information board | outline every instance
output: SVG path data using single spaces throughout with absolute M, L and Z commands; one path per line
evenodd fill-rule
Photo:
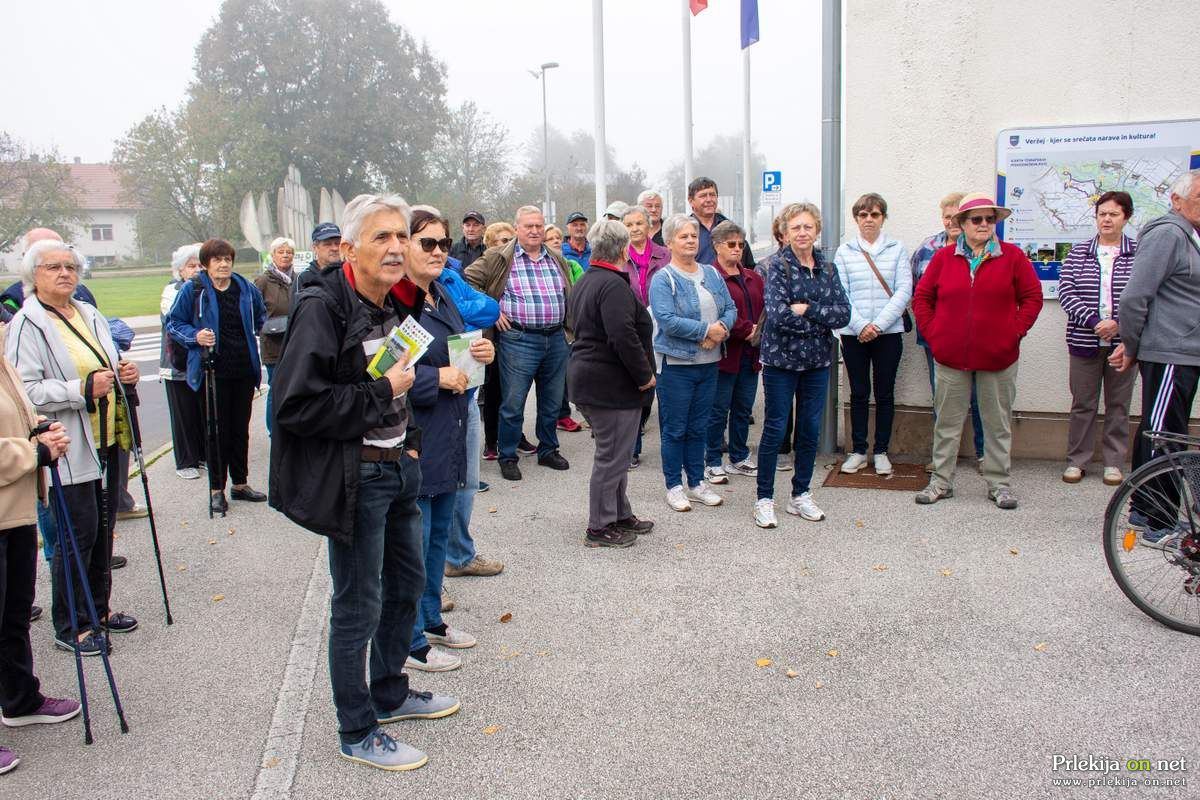
M 1170 186 L 1186 170 L 1200 168 L 1200 119 L 1158 122 L 1005 129 L 997 137 L 997 202 L 1012 210 L 1012 215 L 999 229 L 1001 239 L 1023 247 L 1042 279 L 1044 297 L 1057 298 L 1059 266 L 1073 245 L 1096 235 L 1093 202 L 1106 191 L 1126 191 L 1133 199 L 1134 213 L 1124 232 L 1135 239 L 1142 224 L 1170 210 Z

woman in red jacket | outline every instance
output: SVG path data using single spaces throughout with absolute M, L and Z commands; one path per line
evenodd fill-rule
M 983 475 L 988 484 L 988 497 L 1001 509 L 1017 508 L 1017 498 L 1010 485 L 1011 413 L 1015 394 L 1020 341 L 1035 323 L 1043 302 L 1040 282 L 1027 256 L 1018 247 L 997 240 L 994 227 L 1012 212 L 996 205 L 986 193 L 965 195 L 956 214 L 962 232 L 956 241 L 936 252 L 914 295 L 913 308 L 917 323 L 929 345 L 936 363 L 935 420 L 933 438 L 933 473 L 929 485 L 915 497 L 918 504 L 931 504 L 953 495 L 953 480 L 963 423 L 969 408 L 972 379 L 976 382 L 985 438 Z

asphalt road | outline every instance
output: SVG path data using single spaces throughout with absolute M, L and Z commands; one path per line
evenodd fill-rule
M 388 774 L 339 760 L 326 662 L 327 575 L 323 542 L 262 504 L 233 503 L 230 517 L 208 521 L 202 484 L 175 479 L 169 458 L 149 468 L 176 624 L 165 627 L 146 520 L 119 524 L 116 550 L 131 560 L 115 577 L 113 607 L 139 616 L 141 629 L 116 641 L 113 665 L 132 732 L 120 735 L 99 663 L 86 663 L 97 742 L 86 748 L 79 722 L 0 731 L 0 742 L 21 754 L 22 766 L 0 779 L 3 798 L 351 798 L 385 796 L 471 798 L 1036 798 L 1112 797 L 1087 781 L 1153 777 L 1186 783 L 1122 796 L 1196 797 L 1199 759 L 1193 704 L 1197 640 L 1154 624 L 1122 596 L 1105 569 L 1099 532 L 1108 490 L 1092 477 L 1073 487 L 1059 481 L 1059 463 L 1026 462 L 1014 469 L 1022 508 L 1005 513 L 986 502 L 981 478 L 964 469 L 954 499 L 921 508 L 907 492 L 817 488 L 827 521 L 813 524 L 780 513 L 780 528 L 766 532 L 751 525 L 753 482 L 738 478 L 720 490 L 726 505 L 679 515 L 665 508 L 656 430 L 651 426 L 643 466 L 629 477 L 634 510 L 658 526 L 629 550 L 587 549 L 582 544 L 591 444 L 586 432 L 562 437 L 572 469 L 558 474 L 522 459 L 526 480 L 508 484 L 489 461 L 482 470 L 493 489 L 478 498 L 473 529 L 481 551 L 508 563 L 499 577 L 448 580 L 457 607 L 446 620 L 480 638 L 458 672 L 412 677 L 415 688 L 456 694 L 464 709 L 448 719 L 390 725 L 392 734 L 430 753 L 429 765 L 412 773 Z M 33 624 L 34 653 L 45 692 L 76 695 L 73 659 L 52 648 L 49 620 Z M 251 427 L 251 483 L 265 485 L 268 452 L 259 403 Z M 1123 768 L 1131 757 L 1187 761 L 1182 769 L 1139 775 Z M 1121 761 L 1115 773 L 1087 767 L 1087 757 Z M 43 565 L 37 591 L 45 605 L 49 587 Z M 1061 779 L 1083 780 L 1080 790 L 1055 786 Z M 782 497 L 791 474 L 781 473 L 776 484 Z M 1083 758 L 1081 769 L 1055 758 Z

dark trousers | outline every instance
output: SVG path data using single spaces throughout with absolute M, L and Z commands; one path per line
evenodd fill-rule
M 902 335 L 896 333 L 879 335 L 870 342 L 862 343 L 855 336 L 841 335 L 842 352 L 850 386 L 851 432 L 853 452 L 866 455 L 872 388 L 875 396 L 876 412 L 873 454 L 887 454 L 894 418 L 894 392 L 896 376 L 902 353 Z
M 500 405 L 502 400 L 501 378 L 499 366 L 499 349 L 496 348 L 496 357 L 493 362 L 485 367 L 485 382 L 483 388 L 482 420 L 484 433 L 484 450 L 497 450 Z
M 1132 463 L 1134 470 L 1168 450 L 1184 449 L 1178 445 L 1159 449 L 1143 434 L 1148 431 L 1164 431 L 1183 434 L 1188 433 L 1188 421 L 1200 377 L 1200 367 L 1149 362 L 1138 362 L 1142 381 L 1142 415 L 1135 441 Z M 1164 476 L 1150 483 L 1133 495 L 1132 510 L 1146 517 L 1153 529 L 1171 528 L 1176 522 L 1180 512 L 1180 495 L 1178 483 L 1170 476 Z
M 457 490 L 419 498 L 417 502 L 421 514 L 422 544 L 425 569 L 425 582 L 418 606 L 411 638 L 410 651 L 416 651 L 430 645 L 424 631 L 436 628 L 443 624 L 441 613 L 441 597 L 449 538 L 454 522 L 454 515 L 458 494 Z
M 633 453 L 634 456 L 640 457 L 642 450 L 645 425 L 650 418 L 653 411 L 653 399 L 650 404 L 642 407 L 641 411 L 640 420 Z
M 29 525 L 0 531 L 0 709 L 6 717 L 24 716 L 36 710 L 45 699 L 39 690 L 40 684 L 35 675 L 30 640 L 30 613 L 35 594 L 37 547 L 37 531 L 35 526 Z
M 750 454 L 747 442 L 751 415 L 757 393 L 758 375 L 754 363 L 747 354 L 743 354 L 738 373 L 718 372 L 716 392 L 707 434 L 706 465 L 712 467 L 720 466 L 722 462 L 721 446 L 723 438 L 728 430 L 728 453 L 730 463 L 737 463 L 747 460 Z
M 110 562 L 112 553 L 112 537 L 118 502 L 117 494 L 118 446 L 113 444 L 108 451 L 106 480 L 108 495 L 105 505 L 104 482 L 97 480 L 63 487 L 69 520 L 77 542 L 89 586 L 95 603 L 97 615 L 100 620 L 107 619 L 111 586 Z M 69 551 L 65 522 L 57 518 L 59 536 L 51 561 L 52 597 L 52 616 L 56 637 L 69 642 L 74 630 L 85 630 L 91 627 L 77 562 Z M 71 620 L 67 598 L 64 559 L 70 556 L 76 618 Z M 107 519 L 102 518 L 101 510 L 106 505 Z M 51 508 L 56 509 L 56 499 L 51 496 Z
M 425 584 L 420 513 L 416 501 L 420 485 L 420 469 L 417 461 L 404 454 L 397 463 L 360 463 L 354 531 L 349 545 L 329 539 L 328 555 L 332 584 L 329 642 L 329 669 L 341 740 L 345 743 L 358 742 L 377 727 L 377 713 L 397 709 L 407 697 L 408 679 L 402 671 L 408 656 L 417 606 Z M 363 673 L 370 645 L 370 685 Z
M 205 427 L 202 394 L 191 389 L 185 380 L 166 380 L 164 384 L 166 393 L 176 469 L 197 468 L 204 459 L 204 443 Z
M 794 470 L 792 481 L 792 496 L 798 496 L 809 491 L 817 451 L 820 423 L 825 404 L 830 370 L 825 367 L 799 371 L 778 368 L 764 365 L 762 373 L 764 396 L 764 421 L 758 452 L 757 498 L 774 498 L 774 488 L 780 443 L 784 437 L 787 417 L 795 403 Z
M 217 447 L 214 456 L 215 464 L 208 464 L 210 490 L 224 490 L 227 476 L 234 486 L 247 484 L 248 469 L 249 426 L 256 380 L 252 375 L 242 378 L 215 378 L 216 391 Z
M 627 494 L 629 454 L 637 435 L 642 412 L 642 408 L 614 409 L 585 406 L 580 409 L 590 423 L 595 439 L 594 458 L 589 487 L 589 529 L 599 530 L 620 519 L 626 519 L 633 514 Z

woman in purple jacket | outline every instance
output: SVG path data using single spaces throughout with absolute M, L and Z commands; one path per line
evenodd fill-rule
M 671 255 L 667 248 L 655 242 L 651 237 L 652 222 L 649 210 L 639 204 L 626 209 L 621 219 L 628 232 L 630 240 L 625 261 L 622 269 L 630 278 L 630 285 L 642 306 L 649 306 L 648 294 L 651 279 L 657 272 L 670 263 Z M 652 411 L 653 398 L 642 410 L 642 416 L 629 468 L 634 469 L 640 465 L 644 429 Z
M 1105 406 L 1102 446 L 1105 467 L 1103 475 L 1104 484 L 1117 485 L 1123 480 L 1122 468 L 1128 457 L 1129 431 L 1129 409 L 1136 372 L 1129 370 L 1121 373 L 1107 363 L 1108 356 L 1120 341 L 1119 308 L 1121 295 L 1129 279 L 1137 244 L 1121 232 L 1133 213 L 1132 199 L 1127 192 L 1111 191 L 1101 195 L 1095 205 L 1098 235 L 1073 247 L 1061 267 L 1059 290 L 1060 304 L 1067 317 L 1066 338 L 1069 354 L 1069 383 L 1072 396 L 1068 436 L 1068 464 L 1061 477 L 1065 483 L 1079 483 L 1093 454 L 1095 426 L 1100 392 L 1103 386 Z

